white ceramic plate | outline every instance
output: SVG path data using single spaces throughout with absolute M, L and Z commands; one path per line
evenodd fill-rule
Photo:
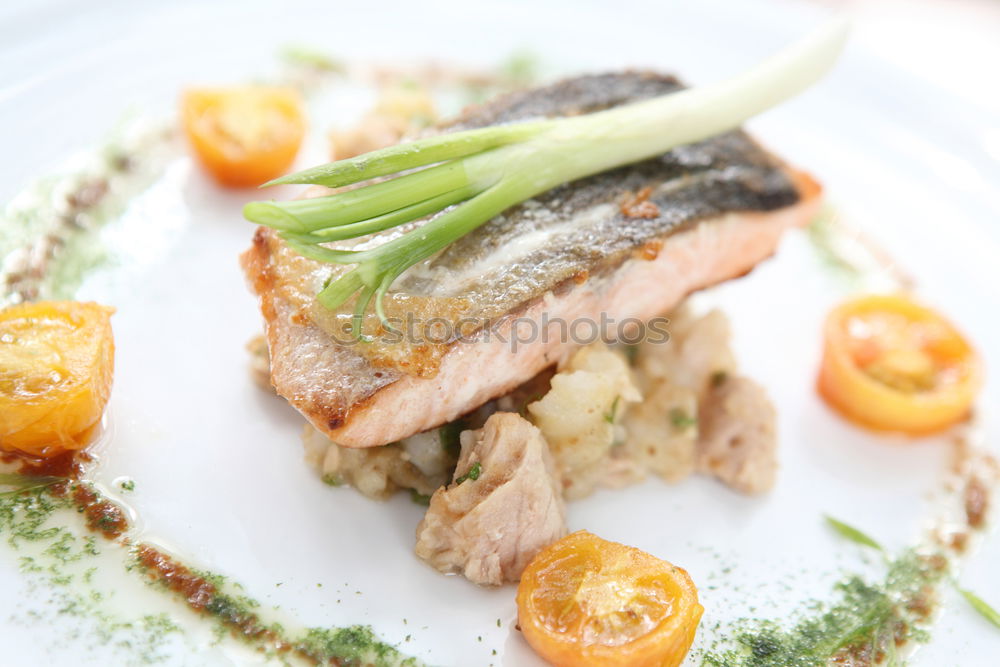
M 403 495 L 383 504 L 323 484 L 302 460 L 297 413 L 248 382 L 245 341 L 260 329 L 259 315 L 235 261 L 252 233 L 238 209 L 252 194 L 220 192 L 182 159 L 107 232 L 132 263 L 91 277 L 79 295 L 115 304 L 116 378 L 110 413 L 112 433 L 95 477 L 109 486 L 121 475 L 135 479 L 137 490 L 126 499 L 137 514 L 142 537 L 166 545 L 198 565 L 232 576 L 277 614 L 310 625 L 368 624 L 408 653 L 442 665 L 530 665 L 538 662 L 514 628 L 513 588 L 486 591 L 429 569 L 413 556 L 414 529 L 423 510 Z M 0 194 L 4 199 L 73 152 L 94 145 L 130 110 L 162 116 L 171 114 L 178 90 L 185 84 L 242 81 L 273 68 L 275 51 L 288 42 L 315 45 L 354 61 L 434 59 L 489 65 L 519 47 L 533 48 L 552 73 L 648 64 L 678 71 L 697 82 L 734 72 L 794 38 L 825 15 L 809 5 L 766 2 L 633 3 L 555 2 L 474 3 L 439 0 L 425 3 L 195 3 L 103 3 L 83 9 L 72 3 L 6 3 L 0 13 L 0 128 L 5 157 L 0 167 Z M 861 561 L 858 549 L 833 537 L 819 519 L 825 512 L 855 523 L 894 549 L 918 539 L 948 461 L 941 441 L 907 443 L 866 436 L 830 414 L 812 392 L 822 315 L 844 292 L 819 265 L 802 235 L 792 234 L 773 262 L 712 294 L 734 321 L 735 343 L 744 371 L 767 386 L 779 408 L 782 472 L 774 493 L 752 501 L 700 477 L 672 487 L 655 480 L 621 491 L 603 491 L 570 506 L 569 526 L 640 547 L 687 568 L 701 588 L 706 611 L 700 643 L 716 623 L 752 614 L 780 619 L 808 599 L 829 597 L 831 583 Z M 986 150 L 999 131 L 998 117 L 882 60 L 855 43 L 835 73 L 819 87 L 750 125 L 777 152 L 818 175 L 850 221 L 884 246 L 915 277 L 926 300 L 941 307 L 979 344 L 989 368 L 1000 368 L 1000 228 L 1000 162 Z M 29 591 L 12 555 L 0 551 L 0 590 L 11 617 L 1 619 L 2 664 L 116 664 L 128 655 L 75 632 L 37 591 Z M 987 665 L 995 631 L 949 593 L 931 642 L 912 661 L 921 665 Z M 169 664 L 244 664 L 259 659 L 196 633 L 169 639 Z M 995 602 L 1000 599 L 1000 540 L 987 540 L 962 574 L 963 583 Z M 117 599 L 160 609 L 166 603 L 123 574 Z M 987 437 L 998 437 L 996 382 L 989 381 L 982 399 Z

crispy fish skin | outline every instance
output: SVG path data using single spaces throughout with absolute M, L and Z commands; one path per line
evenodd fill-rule
M 330 267 L 294 255 L 271 229 L 259 228 L 241 261 L 264 314 L 274 388 L 320 430 L 340 445 L 359 447 L 378 446 L 445 423 L 512 389 L 572 352 L 578 344 L 561 336 L 558 328 L 512 348 L 512 329 L 522 321 L 600 319 L 602 312 L 619 321 L 629 318 L 648 319 L 673 307 L 689 293 L 744 274 L 773 253 L 785 229 L 806 224 L 818 209 L 821 188 L 808 175 L 790 168 L 739 130 L 674 150 L 661 157 L 566 184 L 507 211 L 402 277 L 395 289 L 429 301 L 471 303 L 463 315 L 487 323 L 477 334 L 446 342 L 435 355 L 418 346 L 396 348 L 394 356 L 336 342 L 310 303 Z M 506 97 L 466 113 L 445 130 L 544 116 L 584 113 L 680 89 L 675 78 L 644 72 L 581 77 Z

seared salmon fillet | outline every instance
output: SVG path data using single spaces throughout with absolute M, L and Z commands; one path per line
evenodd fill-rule
M 351 312 L 327 312 L 315 299 L 316 292 L 343 268 L 310 260 L 295 253 L 271 230 L 259 227 L 241 262 L 264 315 L 274 388 L 335 443 L 356 448 L 383 445 L 446 423 L 517 387 L 579 347 L 580 339 L 564 335 L 567 322 L 646 320 L 670 309 L 692 292 L 744 274 L 774 252 L 785 229 L 806 224 L 818 209 L 821 188 L 807 175 L 788 166 L 739 130 L 670 151 L 662 156 L 566 184 L 509 209 L 432 258 L 411 268 L 396 282 L 385 306 L 391 316 L 449 325 L 441 329 L 422 329 L 424 336 L 387 336 L 359 343 L 343 332 Z M 580 77 L 511 95 L 469 111 L 441 129 L 454 130 L 541 117 L 586 113 L 682 89 L 676 78 L 646 71 Z M 376 234 L 362 242 L 376 245 L 383 236 Z

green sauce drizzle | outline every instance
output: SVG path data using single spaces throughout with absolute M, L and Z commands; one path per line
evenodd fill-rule
M 109 612 L 106 602 L 115 593 L 98 587 L 94 579 L 106 548 L 126 550 L 125 569 L 143 576 L 149 584 L 184 602 L 186 606 L 214 623 L 217 641 L 232 637 L 259 651 L 265 656 L 287 664 L 290 656 L 303 663 L 352 666 L 394 667 L 398 665 L 416 667 L 421 663 L 378 638 L 370 627 L 359 625 L 341 628 L 309 628 L 293 633 L 276 622 L 267 623 L 261 616 L 259 602 L 238 592 L 244 588 L 220 575 L 193 569 L 147 544 L 133 544 L 127 539 L 111 539 L 97 523 L 86 521 L 93 534 L 80 536 L 70 528 L 76 516 L 86 518 L 90 507 L 112 505 L 94 486 L 86 482 L 60 482 L 37 486 L 38 478 L 24 478 L 23 488 L 0 494 L 0 537 L 19 555 L 18 564 L 32 591 L 43 591 L 48 597 L 46 608 L 55 615 L 47 620 L 73 635 L 81 634 L 78 628 L 69 628 L 62 619 L 71 618 L 85 625 L 87 638 L 94 644 L 127 653 L 132 663 L 151 664 L 167 660 L 170 636 L 184 632 L 167 614 L 149 614 L 130 617 Z M 7 486 L 15 486 L 14 474 L 0 479 Z M 36 609 L 27 613 L 36 620 L 42 617 Z
M 100 541 L 94 535 L 80 536 L 64 526 L 76 513 L 71 498 L 52 494 L 50 487 L 36 487 L 0 495 L 0 536 L 12 550 L 20 554 L 17 563 L 30 591 L 46 595 L 44 610 L 32 609 L 26 613 L 32 623 L 61 623 L 61 634 L 83 635 L 90 644 L 110 647 L 117 652 L 127 653 L 133 664 L 152 664 L 166 660 L 170 656 L 164 651 L 171 635 L 180 629 L 166 614 L 147 614 L 130 617 L 109 611 L 105 603 L 113 593 L 99 588 L 93 580 L 98 568 L 90 567 L 102 553 Z M 19 615 L 10 620 L 19 623 Z
M 726 642 L 730 648 L 709 650 L 703 657 L 703 665 L 715 667 L 819 667 L 834 659 L 853 665 L 896 664 L 897 649 L 909 641 L 927 641 L 926 629 L 937 600 L 937 585 L 947 576 L 948 562 L 943 556 L 923 554 L 911 549 L 890 562 L 883 582 L 872 583 L 853 575 L 836 584 L 836 598 L 830 603 L 811 603 L 791 627 L 771 621 L 744 620 L 736 624 L 735 631 Z

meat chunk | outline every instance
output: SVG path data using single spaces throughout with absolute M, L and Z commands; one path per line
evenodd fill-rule
M 433 493 L 427 513 L 417 528 L 416 554 L 442 572 L 459 572 L 475 583 L 482 585 L 497 585 L 518 580 L 522 571 L 540 549 L 566 534 L 565 510 L 553 461 L 540 431 L 518 415 L 511 413 L 496 413 L 489 418 L 481 430 L 462 432 L 462 448 L 453 483 Z
M 697 466 L 700 471 L 712 474 L 734 489 L 751 494 L 761 493 L 773 487 L 777 469 L 776 415 L 773 406 L 762 387 L 746 377 L 720 377 L 711 386 L 701 403 L 697 449 Z

